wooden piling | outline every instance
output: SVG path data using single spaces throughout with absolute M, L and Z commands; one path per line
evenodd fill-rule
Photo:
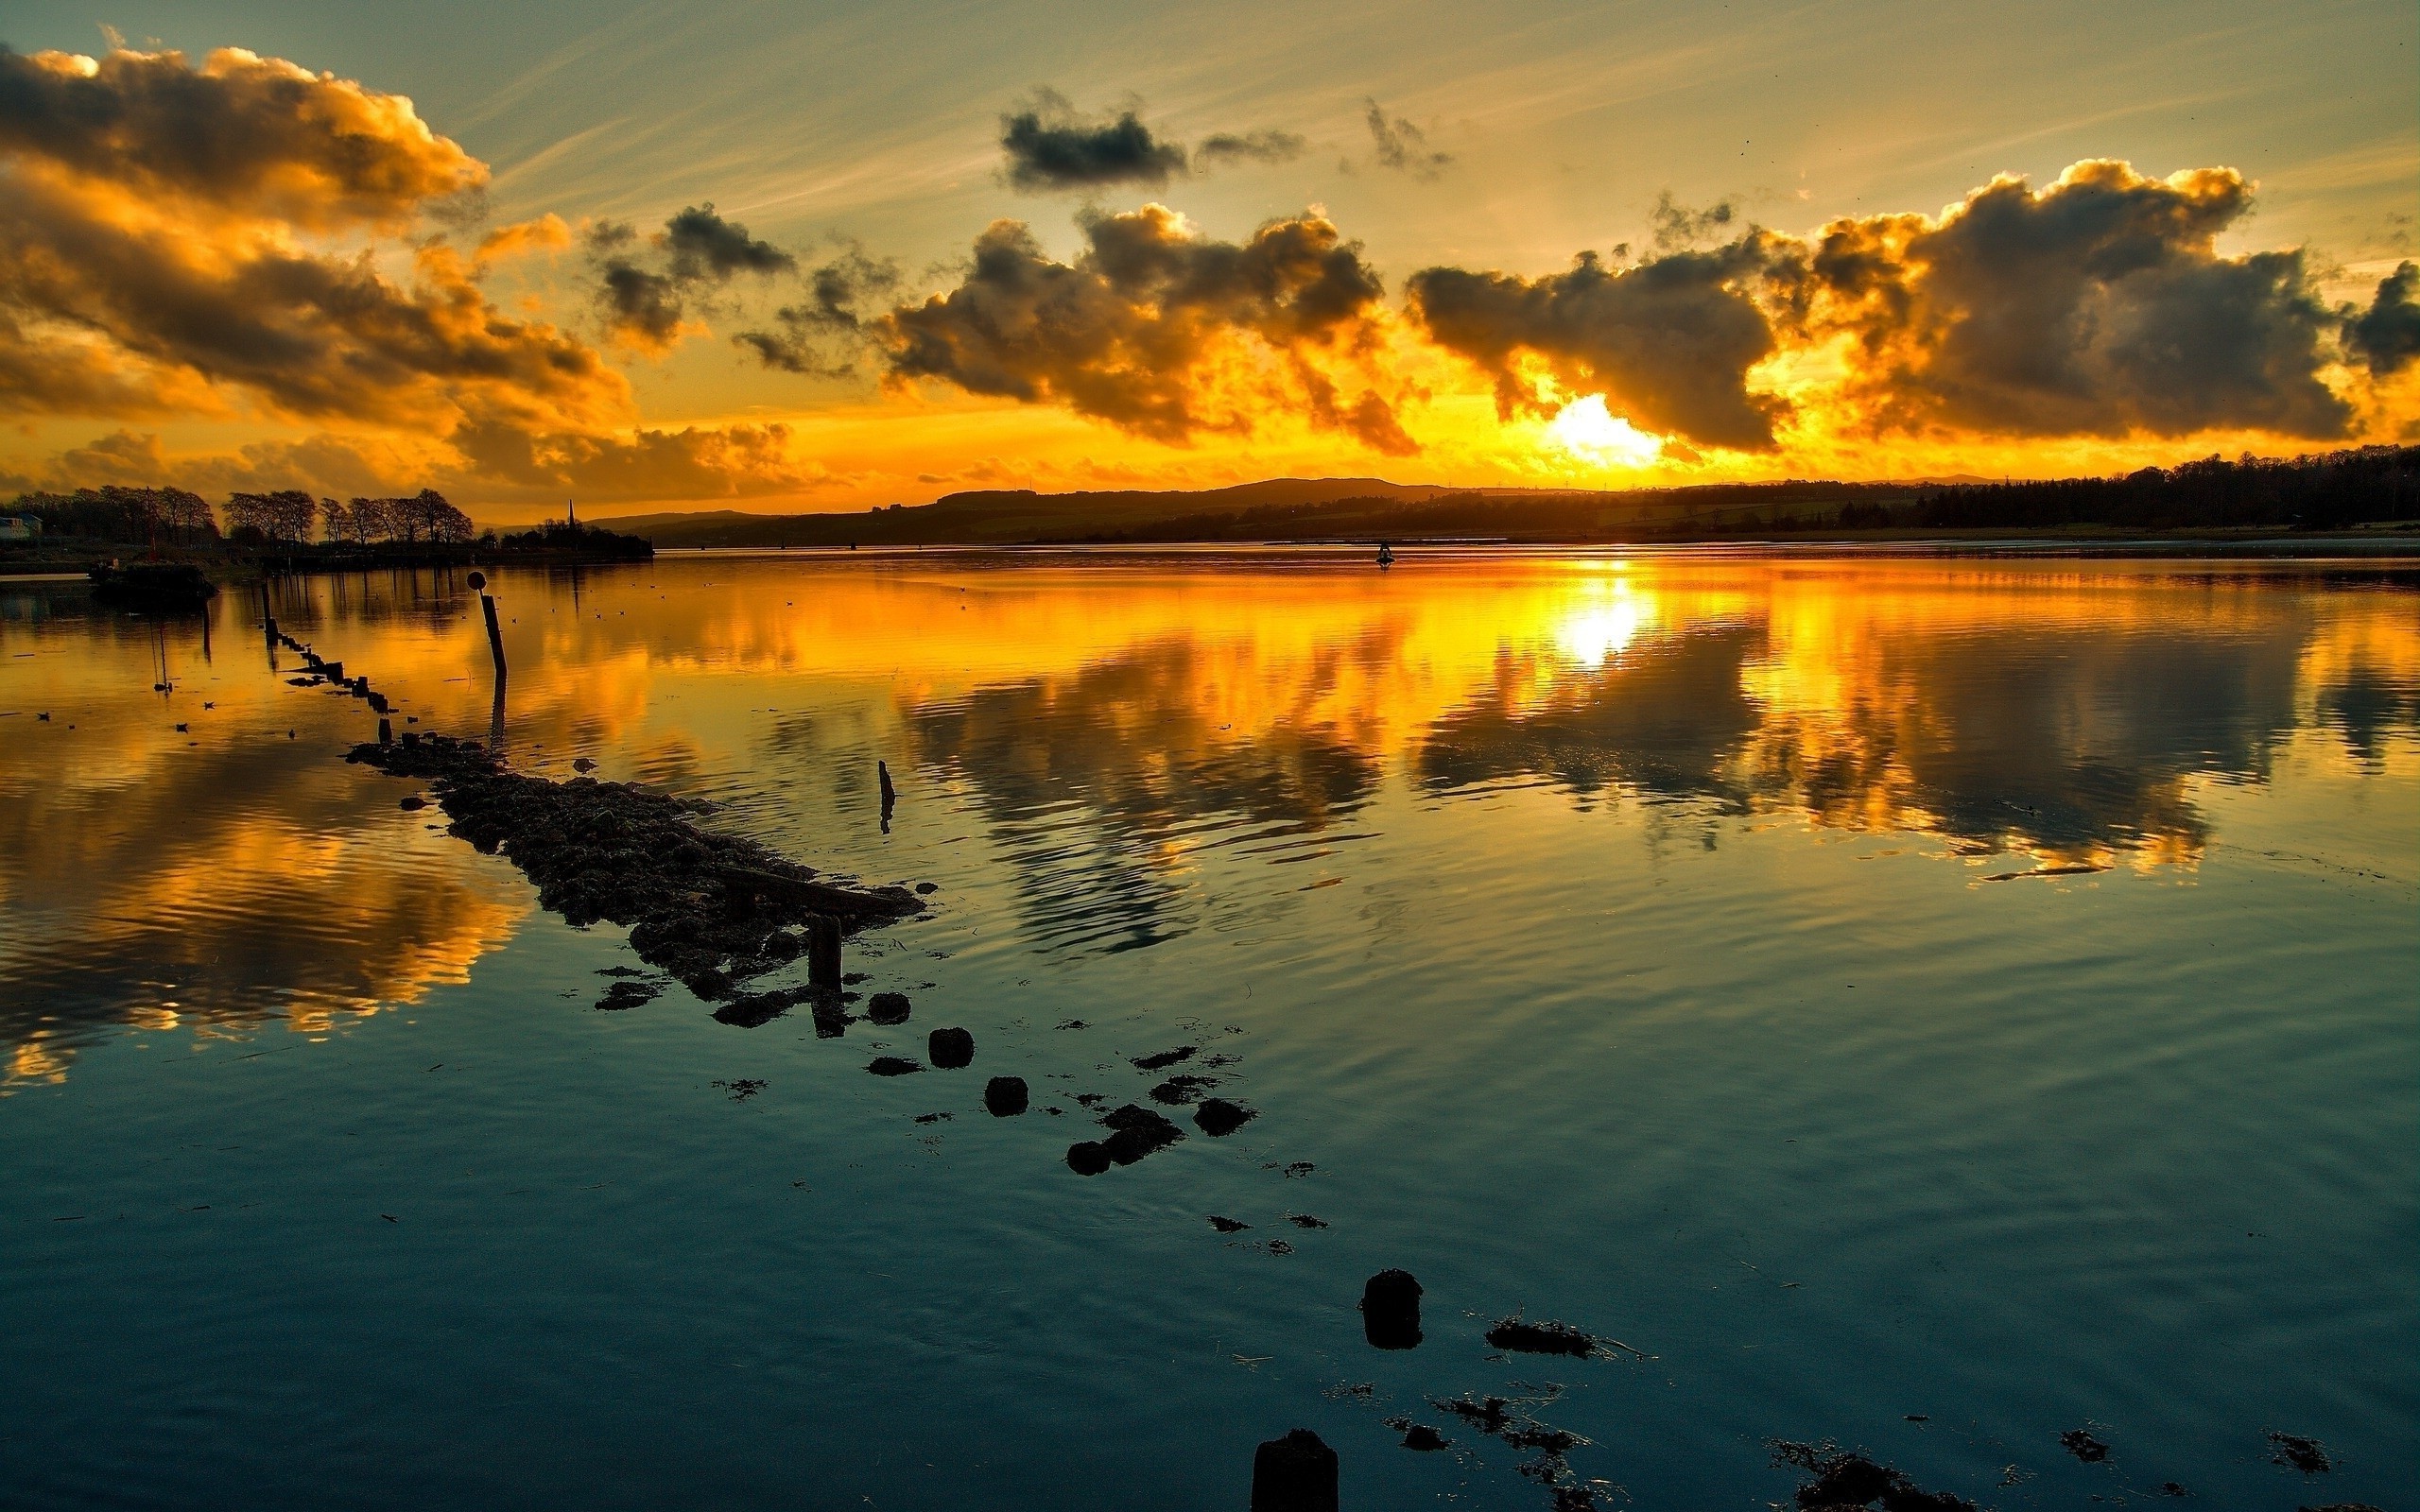
M 811 988 L 821 991 L 838 992 L 842 987 L 841 926 L 838 919 L 824 915 L 809 915 L 804 921 Z

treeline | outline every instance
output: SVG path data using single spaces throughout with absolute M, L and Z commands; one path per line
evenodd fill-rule
M 1070 531 L 1049 539 L 1070 543 L 1354 540 L 1473 540 L 1540 542 L 1599 540 L 1646 541 L 1795 528 L 1887 525 L 1898 507 L 1912 506 L 1922 493 L 1910 485 L 1795 481 L 1710 485 L 1684 489 L 1571 493 L 1459 491 L 1423 500 L 1375 496 L 1194 513 L 1114 530 Z
M 466 514 L 433 489 L 409 497 L 337 499 L 316 498 L 302 490 L 235 493 L 217 510 L 199 495 L 181 489 L 111 486 L 74 491 L 20 493 L 9 512 L 40 521 L 44 537 L 78 538 L 115 543 L 303 545 L 317 537 L 329 544 L 459 543 L 473 541 L 476 528 Z
M 646 539 L 603 528 L 564 521 L 548 521 L 527 531 L 507 534 L 495 544 L 504 552 L 576 553 L 592 558 L 613 560 L 646 560 L 653 558 L 653 545 Z
M 2308 530 L 2339 529 L 2366 523 L 2420 519 L 2420 447 L 2376 446 L 2285 459 L 2207 457 L 2169 469 L 2146 468 L 2125 476 L 1952 486 L 1929 493 L 1907 523 L 1936 529 L 2004 528 L 2031 530 L 2092 524 L 2145 529 L 2265 527 Z

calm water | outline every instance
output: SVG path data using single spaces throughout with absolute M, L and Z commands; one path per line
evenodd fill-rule
M 2183 1483 L 2203 1506 L 2408 1505 L 2420 1474 L 2420 593 L 2323 566 L 1648 556 L 1415 558 L 1391 572 L 1308 554 L 1142 557 L 691 558 L 584 575 L 502 574 L 516 763 L 668 784 L 795 857 L 873 880 L 937 883 L 932 916 L 852 944 L 853 968 L 916 999 L 912 1024 L 819 1041 L 803 1015 L 733 1029 L 676 987 L 635 1012 L 595 1012 L 623 939 L 544 914 L 520 875 L 396 806 L 410 787 L 337 759 L 372 723 L 358 701 L 287 684 L 242 593 L 167 630 L 96 611 L 73 585 L 0 587 L 1 1499 L 15 1505 L 1242 1508 L 1255 1441 L 1306 1424 L 1340 1451 L 1348 1506 L 1544 1507 L 1512 1452 L 1423 1405 L 1465 1389 L 1536 1399 L 1534 1416 L 1589 1437 L 1571 1465 L 1647 1508 L 1757 1507 L 1789 1496 L 1763 1441 L 1837 1437 L 1993 1506 L 2065 1508 Z M 487 655 L 463 585 L 426 574 L 282 584 L 278 617 L 436 730 L 487 730 Z M 1197 1043 L 1259 1120 L 1088 1181 L 1060 1158 L 1090 1126 L 1073 1094 L 1142 1095 L 1130 1057 Z M 1400 1264 L 1426 1285 L 1426 1343 L 1406 1354 L 1369 1349 L 1353 1309 L 1364 1276 Z M 1648 1358 L 1498 1358 L 1478 1334 L 1516 1308 L 1610 1333 Z M 863 1066 L 951 1022 L 975 1032 L 976 1070 L 881 1080 Z M 2270 1463 L 2270 1430 L 2321 1438 L 2339 1469 L 2310 1481 Z M 984 1074 L 1031 1079 L 1032 1114 L 985 1118 Z M 1443 1424 L 1452 1452 L 1406 1452 L 1385 1418 Z M 2115 1452 L 2085 1466 L 2057 1437 L 2085 1424 Z M 876 758 L 903 790 L 889 834 L 877 823 Z

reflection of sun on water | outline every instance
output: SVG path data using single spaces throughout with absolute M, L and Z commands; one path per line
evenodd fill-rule
M 1617 654 L 1636 637 L 1646 618 L 1645 608 L 1626 579 L 1617 578 L 1599 588 L 1602 601 L 1587 605 L 1559 622 L 1555 631 L 1555 643 L 1569 661 L 1592 668 L 1601 668 L 1608 659 Z
M 1602 395 L 1589 395 L 1565 405 L 1547 427 L 1546 435 L 1567 452 L 1598 466 L 1641 468 L 1652 463 L 1662 452 L 1663 438 L 1636 429 L 1627 418 L 1611 415 Z

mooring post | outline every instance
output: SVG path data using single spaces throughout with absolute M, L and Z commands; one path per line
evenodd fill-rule
M 377 743 L 382 747 L 391 746 L 392 741 L 392 733 L 390 720 L 382 716 L 378 721 Z
M 1314 1432 L 1298 1428 L 1280 1438 L 1260 1443 L 1255 1454 L 1250 1505 L 1253 1512 L 1339 1512 L 1339 1457 Z
M 500 691 L 507 678 L 507 665 L 494 599 L 486 593 L 486 579 L 482 573 L 474 570 L 468 576 L 470 587 L 479 592 L 489 644 L 494 669 L 496 685 Z
M 273 651 L 278 642 L 280 633 L 273 610 L 268 578 L 264 576 L 260 583 L 260 597 L 263 609 L 266 644 Z
M 842 986 L 841 939 L 841 922 L 836 918 L 824 915 L 810 915 L 804 920 L 810 987 L 819 992 L 839 993 Z

